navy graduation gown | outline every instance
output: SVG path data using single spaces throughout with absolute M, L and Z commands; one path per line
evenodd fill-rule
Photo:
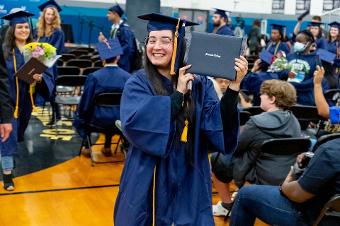
M 319 48 L 323 49 L 327 49 L 327 42 L 325 38 L 321 37 L 322 38 L 318 38 L 315 42 L 316 44 L 316 48 L 319 49 Z
M 271 54 L 275 55 L 278 51 L 282 51 L 286 53 L 286 55 L 289 54 L 290 50 L 287 44 L 288 43 L 282 42 L 277 43 L 269 42 L 267 45 L 266 50 L 270 52 Z M 277 49 L 276 53 L 275 54 L 276 47 Z M 276 46 L 279 45 L 278 47 Z
M 133 71 L 132 64 L 133 63 L 136 51 L 136 44 L 134 35 L 130 27 L 130 26 L 123 22 L 124 23 L 121 23 L 117 33 L 117 37 L 123 50 L 123 55 L 121 55 L 118 64 L 121 68 L 130 73 Z
M 246 75 L 241 84 L 241 88 L 249 91 L 254 97 L 253 101 L 253 105 L 257 105 L 256 106 L 260 105 L 260 88 L 263 81 L 273 79 L 278 79 L 278 75 L 277 73 L 269 72 L 265 72 L 261 71 L 256 73 L 251 72 Z
M 96 125 L 100 127 L 109 128 L 115 127 L 115 121 L 119 119 L 120 109 L 116 107 L 100 107 L 94 106 L 94 99 L 97 95 L 101 93 L 106 93 L 115 92 L 122 93 L 125 83 L 129 78 L 130 74 L 117 66 L 108 66 L 98 70 L 93 73 L 89 74 L 86 81 L 80 103 L 79 103 L 75 119 L 73 124 L 76 129 L 81 136 L 85 135 L 84 129 L 86 124 L 90 123 Z
M 318 57 L 314 51 L 313 53 L 309 54 L 302 54 L 292 53 L 287 56 L 288 66 L 292 68 L 293 71 L 300 73 L 304 76 L 304 78 L 301 83 L 291 82 L 292 85 L 296 88 L 297 94 L 297 103 L 303 105 L 315 105 L 314 98 L 313 86 L 314 88 L 313 81 L 313 75 L 318 61 Z M 285 70 L 278 73 L 280 78 L 287 81 L 289 70 Z M 324 78 L 323 85 L 325 91 L 327 88 L 326 82 Z
M 23 140 L 24 133 L 28 125 L 31 115 L 32 109 L 32 105 L 30 97 L 30 85 L 23 81 L 19 80 L 19 116 L 17 120 L 17 131 L 13 131 L 12 133 L 17 132 L 16 136 L 18 137 L 18 142 Z M 13 57 L 11 54 L 6 60 L 6 65 L 8 73 L 9 85 L 10 86 L 9 91 L 12 101 L 14 107 L 16 104 L 16 80 L 14 74 L 15 74 Z M 39 94 L 43 96 L 47 96 L 51 94 L 51 90 L 54 84 L 53 79 L 49 73 L 44 73 L 42 79 L 42 83 L 36 83 L 35 93 L 39 92 Z M 15 48 L 16 67 L 18 71 L 21 66 L 25 65 L 24 57 L 18 48 Z M 52 69 L 47 69 L 48 72 Z
M 220 106 L 215 90 L 211 81 L 207 77 L 198 76 L 193 83 L 192 93 L 195 104 L 195 115 L 194 142 L 193 165 L 186 161 L 184 146 L 179 140 L 178 134 L 182 132 L 184 125 L 177 127 L 175 121 L 171 119 L 171 101 L 169 96 L 157 96 L 149 82 L 144 71 L 140 69 L 126 84 L 123 93 L 121 105 L 121 117 L 123 132 L 131 144 L 121 179 L 120 190 L 115 205 L 114 222 L 115 226 L 148 226 L 152 224 L 153 190 L 154 189 L 156 226 L 168 226 L 173 223 L 177 226 L 213 226 L 214 222 L 212 214 L 211 183 L 210 165 L 208 159 L 208 144 L 210 144 L 209 150 L 217 150 L 226 154 L 232 153 L 236 148 L 239 125 L 238 114 L 236 119 L 225 122 L 231 127 L 230 131 L 223 131 Z M 155 184 L 152 182 L 155 171 Z
M 216 34 L 223 35 L 235 36 L 234 35 L 234 34 L 229 25 L 225 25 L 221 27 L 216 31 Z

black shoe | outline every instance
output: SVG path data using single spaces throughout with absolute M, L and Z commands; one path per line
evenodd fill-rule
M 48 126 L 52 126 L 56 124 L 57 124 L 57 122 L 61 120 L 60 118 L 54 119 L 56 118 L 52 118 L 46 125 Z
M 13 175 L 11 174 L 4 174 L 3 177 L 4 189 L 8 191 L 13 191 L 14 189 Z

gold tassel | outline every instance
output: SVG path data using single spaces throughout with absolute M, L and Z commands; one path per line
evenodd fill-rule
M 30 85 L 30 89 L 29 91 L 32 108 L 33 113 L 34 112 L 38 112 L 38 110 L 36 106 L 35 105 L 33 95 L 35 86 L 32 84 Z
M 187 142 L 188 130 L 188 125 L 189 123 L 187 119 L 185 121 L 185 125 L 182 132 L 181 137 L 181 142 L 187 143 L 185 142 Z
M 19 115 L 19 87 L 18 77 L 15 78 L 16 82 L 16 100 L 14 114 L 14 118 L 17 119 Z M 13 56 L 13 62 L 14 70 L 15 74 L 17 72 L 15 52 L 13 48 L 12 52 Z
M 180 19 L 178 19 L 178 22 L 176 26 L 175 36 L 174 38 L 173 51 L 171 61 L 170 75 L 173 76 L 176 74 L 175 69 L 175 63 L 176 59 L 177 51 L 178 38 L 179 34 L 178 32 L 180 23 Z

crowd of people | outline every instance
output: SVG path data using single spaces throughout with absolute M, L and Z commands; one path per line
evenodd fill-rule
M 271 24 L 271 36 L 267 43 L 261 42 L 260 23 L 257 19 L 248 35 L 248 55 L 257 58 L 249 71 L 250 65 L 244 55 L 235 59 L 236 81 L 187 73 L 191 65 L 184 65 L 184 53 L 186 49 L 185 28 L 197 25 L 193 22 L 156 13 L 141 15 L 139 19 L 147 21 L 147 36 L 145 41 L 144 64 L 142 69 L 136 70 L 137 43 L 132 29 L 123 18 L 124 10 L 116 3 L 107 11 L 107 18 L 112 24 L 109 37 L 100 32 L 96 46 L 100 58 L 103 62 L 102 68 L 88 75 L 73 121 L 73 125 L 81 137 L 86 137 L 88 125 L 95 125 L 111 131 L 116 121 L 120 119 L 124 137 L 130 142 L 114 211 L 114 222 L 115 226 L 138 225 L 214 225 L 213 216 L 227 216 L 231 213 L 231 225 L 245 226 L 254 224 L 256 217 L 271 225 L 312 225 L 326 201 L 333 195 L 340 193 L 340 154 L 337 149 L 340 140 L 336 139 L 318 147 L 314 155 L 299 179 L 288 163 L 296 162 L 300 166 L 307 156 L 294 154 L 281 157 L 266 154 L 266 161 L 260 161 L 262 143 L 273 138 L 300 138 L 306 135 L 306 128 L 310 137 L 317 139 L 318 134 L 310 132 L 322 129 L 324 133 L 338 132 L 335 125 L 340 124 L 340 103 L 329 102 L 323 95 L 329 89 L 340 88 L 339 72 L 340 62 L 340 23 L 332 22 L 328 32 L 322 30 L 321 17 L 314 17 L 306 30 L 300 30 L 305 14 L 299 17 L 292 37 L 288 39 L 285 27 L 279 24 Z M 29 85 L 14 75 L 25 64 L 23 49 L 26 44 L 33 42 L 47 42 L 54 46 L 59 54 L 65 53 L 64 34 L 61 28 L 60 7 L 54 0 L 50 0 L 39 6 L 41 14 L 35 31 L 28 21 L 33 14 L 16 8 L 1 18 L 9 22 L 1 41 L 3 51 L 0 56 L 0 131 L 1 139 L 0 146 L 4 188 L 9 191 L 14 190 L 13 173 L 13 157 L 18 145 L 22 141 L 32 113 L 36 106 L 50 101 L 52 109 L 52 118 L 48 125 L 53 125 L 61 119 L 60 110 L 55 100 L 56 90 L 55 82 L 58 76 L 56 64 L 43 73 L 33 75 L 34 82 Z M 217 8 L 212 16 L 213 32 L 219 35 L 244 36 L 244 22 L 239 17 L 234 32 L 230 25 L 231 18 L 226 11 Z M 289 108 L 297 104 L 316 107 L 319 114 L 324 120 L 324 127 L 311 123 L 303 127 Z M 121 107 L 94 106 L 94 100 L 100 93 L 122 92 Z M 244 125 L 240 126 L 240 112 L 252 106 L 259 106 L 264 113 L 252 116 Z M 107 133 L 102 151 L 105 156 L 111 156 L 111 133 Z M 212 205 L 212 183 L 221 199 L 216 205 Z M 239 189 L 237 196 L 233 198 L 230 186 L 233 182 Z M 82 154 L 89 156 L 89 143 L 83 143 Z

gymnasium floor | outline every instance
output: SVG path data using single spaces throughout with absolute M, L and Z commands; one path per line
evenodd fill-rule
M 40 111 L 33 116 L 25 137 L 25 141 L 20 147 L 16 157 L 15 182 L 16 189 L 13 193 L 3 190 L 1 183 L 0 198 L 0 226 L 91 226 L 95 225 L 102 226 L 112 226 L 114 202 L 118 192 L 119 180 L 124 163 L 97 164 L 93 168 L 89 159 L 83 156 L 78 157 L 80 139 L 72 129 L 70 121 L 63 121 L 62 125 L 58 126 L 58 133 L 45 126 L 49 118 L 45 111 L 44 114 Z M 216 226 L 223 226 L 228 225 L 222 218 L 215 218 Z M 94 146 L 95 155 L 100 161 L 100 146 Z M 255 226 L 265 226 L 262 222 L 257 222 Z M 214 202 L 218 202 L 218 197 L 213 195 Z M 116 157 L 120 160 L 124 156 L 120 154 Z M 103 137 L 99 136 L 97 142 L 101 142 Z

